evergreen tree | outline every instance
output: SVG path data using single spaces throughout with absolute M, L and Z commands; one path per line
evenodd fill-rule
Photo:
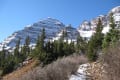
M 7 51 L 4 49 L 4 45 L 3 48 L 1 52 L 0 53 L 0 70 L 2 70 L 2 74 L 1 72 L 0 76 L 3 75 L 4 75 L 13 71 L 16 64 L 14 57 L 12 54 L 12 53 L 6 55 L 8 56 L 5 55 Z
M 69 44 L 69 54 L 71 54 L 75 52 L 75 46 L 74 42 L 70 41 L 72 42 Z
M 16 45 L 14 51 L 14 56 L 19 57 L 20 53 L 19 49 L 20 51 L 20 38 L 16 41 Z
M 50 41 L 48 41 L 45 45 L 45 51 L 48 52 L 52 52 L 51 46 L 52 48 L 52 46 Z
M 68 42 L 64 42 L 63 47 L 64 55 L 66 55 L 66 56 L 70 54 L 69 51 L 69 46 Z
M 44 47 L 45 41 L 44 43 L 45 39 L 45 29 L 43 28 L 40 36 L 38 36 L 37 44 L 36 47 L 39 48 L 41 52 L 44 51 Z
M 4 45 L 1 52 L 0 50 L 0 68 L 2 68 L 4 63 L 5 58 L 6 58 L 5 54 L 6 54 L 4 47 Z
M 103 28 L 101 20 L 99 19 L 96 29 L 96 33 L 93 34 L 95 35 L 93 35 L 88 43 L 88 51 L 87 55 L 89 59 L 89 60 L 94 61 L 97 59 L 99 51 L 100 52 L 102 48 L 102 43 L 103 37 L 102 30 Z
M 58 48 L 57 50 L 58 42 L 59 41 L 54 41 L 53 44 L 53 53 L 56 59 L 58 58 L 58 50 L 57 52 Z
M 20 55 L 20 38 L 18 38 L 17 42 L 16 40 L 16 45 L 14 51 L 14 59 L 16 64 L 20 63 L 21 62 Z
M 30 42 L 30 37 L 28 35 L 25 40 L 24 46 L 22 47 L 21 48 L 21 52 L 20 56 L 22 61 L 26 59 L 30 54 L 30 46 L 29 48 Z
M 27 57 L 30 53 L 30 46 L 29 48 L 30 42 L 30 37 L 28 37 L 30 36 L 26 37 L 25 43 L 23 49 L 24 47 L 25 53 L 24 53 Z
M 20 38 L 16 41 L 16 45 L 14 51 L 14 60 L 16 64 L 17 64 L 23 61 L 22 57 L 21 54 L 22 56 L 20 49 Z
M 46 43 L 46 49 L 45 47 L 46 55 L 44 62 L 43 62 L 45 65 L 48 64 L 57 59 L 56 57 L 56 53 L 54 53 L 54 47 L 53 42 L 50 42 L 50 41 Z
M 114 46 L 117 41 L 119 41 L 120 37 L 119 33 L 120 35 L 120 33 L 118 29 L 117 30 L 116 25 L 114 21 L 113 13 L 111 13 L 110 16 L 110 25 L 109 23 L 110 28 L 109 32 L 105 35 L 103 42 L 103 46 L 102 44 L 103 49 L 104 49 L 110 46 Z
M 57 48 L 57 53 L 59 57 L 62 57 L 64 55 L 63 48 L 63 40 L 61 38 L 59 41 L 58 39 Z
M 41 34 L 38 38 L 35 50 L 35 56 L 39 58 L 40 61 L 44 61 L 46 54 L 45 49 L 45 45 L 44 47 L 45 43 L 44 40 L 45 42 L 45 29 L 43 27 Z
M 64 42 L 65 39 L 67 39 L 67 31 L 66 30 L 67 29 L 63 30 L 61 38 Z
M 87 49 L 87 44 L 86 40 L 84 40 L 79 34 L 77 38 L 76 48 L 76 52 L 79 53 L 85 53 Z
M 1 61 L 3 61 L 2 68 L 2 75 L 8 74 L 8 73 L 12 72 L 15 68 L 16 64 L 17 65 L 14 59 L 14 56 L 12 55 L 7 55 L 7 57 L 3 60 Z

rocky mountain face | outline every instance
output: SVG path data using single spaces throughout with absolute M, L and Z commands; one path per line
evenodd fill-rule
M 99 18 L 101 20 L 104 27 L 102 32 L 105 33 L 109 31 L 109 17 L 110 13 L 113 13 L 114 21 L 115 19 L 116 27 L 118 27 L 119 29 L 120 25 L 120 6 L 118 6 L 114 8 L 109 12 L 108 13 L 107 15 L 101 15 L 95 18 L 90 21 L 85 21 L 81 24 L 79 25 L 78 30 L 79 31 L 81 36 L 86 38 L 90 38 L 94 33 L 97 26 L 98 20 Z
M 75 27 L 74 29 L 71 25 L 67 25 L 67 27 L 66 25 L 64 29 L 63 29 L 57 34 L 56 35 L 53 39 L 53 41 L 56 40 L 60 39 L 64 34 L 64 38 L 65 42 L 67 39 L 69 42 L 74 41 L 76 41 L 77 37 L 78 37 L 79 33 Z
M 58 40 L 63 34 L 63 32 L 66 32 L 67 36 L 67 38 L 65 39 L 72 40 L 76 41 L 77 36 L 79 35 L 83 37 L 83 38 L 87 38 L 89 39 L 95 32 L 96 26 L 97 28 L 98 19 L 100 18 L 104 27 L 102 32 L 105 33 L 109 31 L 109 16 L 112 11 L 113 15 L 116 25 L 117 28 L 120 28 L 120 6 L 118 6 L 114 8 L 106 15 L 101 15 L 89 21 L 83 21 L 83 23 L 79 25 L 79 27 L 77 29 L 70 26 L 72 25 L 65 26 L 63 23 L 56 19 L 50 18 L 50 17 L 39 21 L 30 25 L 24 26 L 26 27 L 22 30 L 17 31 L 12 34 L 12 35 L 7 38 L 1 43 L 0 44 L 0 51 L 4 45 L 6 49 L 12 48 L 16 45 L 16 41 L 20 38 L 21 45 L 23 45 L 25 41 L 26 37 L 28 37 L 29 35 L 31 42 L 30 40 L 31 44 L 35 44 L 38 36 L 39 35 L 41 34 L 41 30 L 44 28 L 45 28 L 46 36 L 46 40 L 52 39 L 53 40 Z
M 10 48 L 15 46 L 16 45 L 16 41 L 20 38 L 20 42 L 22 46 L 23 45 L 25 41 L 26 37 L 28 37 L 29 36 L 31 44 L 35 44 L 38 37 L 41 33 L 42 29 L 45 28 L 46 35 L 46 39 L 49 39 L 55 37 L 58 32 L 62 30 L 65 26 L 64 24 L 57 20 L 52 18 L 46 18 L 48 19 L 44 19 L 35 23 L 34 23 L 31 25 L 24 26 L 26 27 L 22 30 L 15 32 L 10 36 L 3 41 L 0 45 L 0 49 L 1 47 L 2 49 L 3 45 L 7 48 Z
M 90 21 L 85 21 L 79 26 L 78 31 L 79 31 L 81 36 L 85 38 L 90 38 L 95 32 L 96 27 L 97 27 L 98 22 L 99 18 L 102 22 L 102 25 L 105 27 L 108 23 L 108 16 L 106 15 L 101 15 L 95 18 Z
M 117 27 L 120 28 L 120 6 L 113 8 L 109 13 L 109 15 L 112 11 L 114 19 Z
M 87 31 L 94 30 L 96 30 L 94 29 L 98 26 L 97 25 L 99 19 L 100 18 L 104 26 L 105 25 L 106 25 L 108 20 L 106 15 L 102 15 L 98 16 L 98 17 L 93 19 L 90 21 L 85 21 L 79 26 L 79 30 Z

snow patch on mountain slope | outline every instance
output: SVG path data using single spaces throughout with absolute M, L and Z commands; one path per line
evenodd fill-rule
M 107 26 L 103 28 L 102 33 L 107 34 L 105 33 L 109 32 L 110 28 L 108 24 Z
M 91 30 L 90 31 L 86 31 L 78 30 L 80 34 L 81 37 L 89 38 L 96 32 Z
M 60 39 L 63 35 L 65 32 L 66 36 L 65 34 L 64 39 L 65 43 L 67 40 L 69 44 L 71 42 L 76 42 L 77 36 L 78 38 L 79 33 L 76 28 L 71 27 L 71 25 L 69 25 L 67 26 L 59 32 L 57 33 L 55 37 L 53 37 L 53 41 L 56 40 Z

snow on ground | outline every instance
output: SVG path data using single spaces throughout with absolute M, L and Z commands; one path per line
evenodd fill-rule
M 70 79 L 68 80 L 86 80 L 90 77 L 87 75 L 91 75 L 90 74 L 86 72 L 88 71 L 86 71 L 90 65 L 88 62 L 87 64 L 83 64 L 79 66 L 79 69 L 78 69 L 76 74 L 71 75 Z
M 110 28 L 108 24 L 107 26 L 103 28 L 102 33 L 105 34 L 108 32 L 109 32 Z
M 96 32 L 92 30 L 88 31 L 78 30 L 80 34 L 81 37 L 91 38 L 90 37 Z

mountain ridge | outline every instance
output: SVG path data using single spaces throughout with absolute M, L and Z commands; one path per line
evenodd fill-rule
M 117 27 L 119 27 L 120 21 L 120 6 L 118 6 L 114 8 L 109 11 L 107 15 L 99 15 L 98 17 L 94 18 L 93 19 L 89 21 L 85 21 L 78 26 L 78 28 L 73 28 L 71 25 L 71 27 L 67 29 L 68 26 L 67 26 L 60 21 L 56 19 L 52 18 L 49 17 L 41 20 L 32 24 L 25 26 L 25 28 L 21 30 L 19 30 L 15 32 L 7 38 L 1 43 L 0 44 L 0 49 L 1 51 L 4 45 L 6 48 L 7 49 L 15 47 L 16 43 L 16 40 L 17 42 L 18 38 L 21 38 L 21 45 L 23 45 L 27 36 L 29 36 L 31 41 L 31 44 L 35 44 L 38 36 L 39 35 L 41 34 L 41 30 L 44 28 L 45 28 L 46 34 L 46 39 L 50 39 L 57 40 L 59 39 L 62 31 L 66 29 L 67 32 L 69 36 L 70 41 L 72 39 L 76 39 L 76 38 L 78 34 L 83 37 L 85 38 L 89 38 L 95 33 L 95 29 L 97 26 L 98 19 L 100 18 L 102 22 L 104 27 L 102 32 L 105 33 L 109 31 L 109 14 L 112 12 L 114 15 L 113 16 L 115 20 L 115 22 L 117 25 Z

